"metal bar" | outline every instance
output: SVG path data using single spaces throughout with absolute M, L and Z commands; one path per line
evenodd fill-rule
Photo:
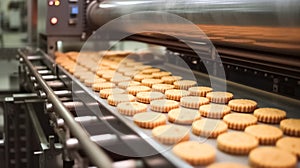
M 30 61 L 28 60 L 26 55 L 20 50 L 18 50 L 18 52 L 23 59 L 26 64 L 31 72 L 36 78 L 37 81 L 44 90 L 47 95 L 48 100 L 52 103 L 57 112 L 64 120 L 68 126 L 72 134 L 78 139 L 84 150 L 91 160 L 97 167 L 101 167 L 106 168 L 112 167 L 112 163 L 111 159 L 107 156 L 103 150 L 98 147 L 95 143 L 91 141 L 89 137 L 80 125 L 80 124 L 77 123 L 72 115 L 65 107 L 59 99 L 54 93 L 53 91 L 36 71 L 34 67 Z

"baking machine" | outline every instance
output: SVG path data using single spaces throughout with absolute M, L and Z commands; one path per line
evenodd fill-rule
M 20 49 L 18 56 L 20 63 L 19 71 L 21 84 L 24 94 L 16 94 L 5 99 L 5 146 L 6 158 L 5 167 L 132 167 L 189 167 L 190 165 L 174 156 L 168 146 L 159 143 L 151 138 L 151 132 L 137 127 L 130 119 L 119 114 L 114 107 L 110 106 L 94 92 L 54 61 L 54 52 L 59 51 L 64 52 L 76 50 L 84 52 L 91 51 L 107 50 L 113 48 L 117 43 L 122 45 L 134 41 L 163 47 L 163 53 L 154 53 L 150 56 L 155 59 L 147 60 L 146 64 L 165 68 L 182 76 L 192 73 L 199 85 L 213 86 L 215 90 L 224 89 L 234 93 L 235 98 L 247 98 L 256 100 L 260 107 L 275 107 L 283 109 L 288 112 L 287 117 L 300 117 L 297 111 L 300 107 L 300 57 L 300 37 L 299 1 L 254 0 L 250 1 L 242 0 L 230 1 L 216 0 L 202 1 L 198 0 L 194 1 L 132 0 L 127 1 L 115 0 L 102 1 L 58 0 L 46 0 L 48 1 L 31 4 L 32 12 L 38 15 L 37 24 L 39 49 L 32 48 Z M 218 152 L 216 161 L 234 161 L 247 164 L 247 156 L 238 157 Z M 208 143 L 214 144 L 216 140 L 208 140 Z

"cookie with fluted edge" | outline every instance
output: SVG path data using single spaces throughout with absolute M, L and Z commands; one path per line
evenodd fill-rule
M 187 90 L 191 93 L 189 94 L 193 96 L 198 96 L 205 97 L 207 93 L 211 92 L 214 90 L 210 87 L 200 86 L 194 86 L 196 87 L 191 87 Z
M 173 100 L 169 100 L 164 99 L 160 100 L 154 100 L 150 102 L 150 106 L 151 110 L 161 112 L 169 112 L 171 110 L 179 107 L 179 102 Z
M 200 120 L 196 120 L 198 121 L 193 122 L 192 127 L 192 132 L 196 135 L 198 135 L 204 137 L 212 138 L 216 138 L 221 134 L 227 132 L 228 127 L 226 123 L 224 121 L 220 120 L 212 119 L 207 119 L 203 118 Z
M 160 79 L 143 79 L 141 82 L 142 85 L 147 86 L 151 88 L 153 86 L 151 85 L 157 84 L 161 84 L 164 82 Z
M 118 87 L 122 89 L 126 89 L 131 86 L 137 86 L 141 85 L 141 83 L 136 81 L 125 81 L 127 82 L 122 82 L 118 83 Z
M 133 79 L 136 81 L 140 82 L 144 79 L 149 79 L 153 78 L 152 75 L 146 74 L 137 74 L 133 76 Z
M 218 163 L 215 163 L 208 166 L 207 168 L 250 168 L 249 166 L 238 163 L 230 162 L 222 162 Z
M 106 80 L 102 78 L 96 77 L 94 78 L 89 78 L 84 80 L 84 84 L 88 87 L 92 87 L 91 86 L 96 83 L 101 83 L 106 82 Z
M 283 136 L 283 132 L 278 128 L 273 126 L 265 125 L 253 125 L 246 127 L 244 131 L 249 134 L 253 135 L 254 136 L 258 139 L 260 144 L 266 145 L 270 145 L 275 144 L 277 140 L 281 138 Z
M 196 141 L 185 141 L 187 142 L 182 142 L 178 144 L 175 145 L 172 150 L 174 154 L 183 160 L 184 160 L 192 165 L 196 166 L 201 165 L 206 165 L 210 164 L 214 162 L 216 157 L 216 152 L 214 147 L 210 145 L 205 143 L 201 143 Z
M 111 82 L 117 84 L 122 82 L 131 81 L 131 78 L 126 76 L 115 76 L 111 78 L 110 81 Z
M 107 99 L 108 96 L 114 94 L 120 94 L 125 93 L 125 90 L 118 88 L 114 88 L 110 89 L 104 89 L 100 90 L 99 94 L 101 98 Z
M 280 122 L 280 127 L 286 135 L 297 136 L 299 137 L 300 135 L 300 119 L 288 118 L 290 119 L 285 119 Z
M 151 88 L 146 86 L 128 86 L 130 87 L 126 87 L 128 88 L 126 89 L 129 94 L 135 95 L 140 92 L 146 92 L 151 90 Z
M 257 102 L 253 100 L 245 99 L 233 99 L 235 100 L 230 100 L 228 103 L 228 105 L 231 109 L 232 111 L 248 113 L 252 112 L 256 109 L 257 105 Z
M 155 100 L 164 99 L 164 94 L 160 92 L 153 92 L 149 91 L 151 92 L 140 92 L 136 94 L 136 98 L 138 102 L 149 104 L 151 101 Z
M 163 125 L 156 127 L 152 130 L 152 134 L 153 138 L 160 142 L 164 144 L 169 144 L 167 145 L 173 144 L 180 143 L 178 142 L 188 141 L 190 136 L 189 135 L 189 128 L 182 126 L 170 124 L 168 125 Z
M 132 116 L 138 113 L 145 112 L 147 111 L 147 105 L 141 103 L 135 102 L 122 102 L 117 105 L 117 109 L 119 113 L 130 116 Z
M 109 105 L 115 106 L 119 104 L 119 103 L 126 102 L 131 102 L 135 101 L 135 97 L 133 95 L 129 94 L 113 94 L 109 96 L 108 96 L 107 100 Z
M 114 83 L 108 82 L 105 82 L 101 83 L 94 83 L 92 86 L 92 90 L 97 91 L 99 91 L 103 89 L 107 89 L 114 88 L 116 85 Z
M 140 72 L 143 74 L 150 74 L 151 75 L 153 73 L 160 72 L 160 69 L 158 68 L 148 68 L 150 69 L 145 69 Z
M 229 92 L 224 92 L 216 91 L 212 91 L 214 92 L 210 92 L 206 94 L 206 96 L 211 102 L 216 103 L 227 103 L 233 98 L 233 94 Z
M 251 166 L 251 167 L 260 168 L 292 168 L 296 167 L 297 161 L 297 160 L 296 156 L 289 152 L 283 150 L 279 148 L 273 147 L 260 147 L 251 151 L 249 155 L 249 162 Z
M 248 153 L 259 145 L 259 141 L 253 136 L 249 134 L 241 132 L 229 132 L 221 134 L 217 138 L 217 148 L 227 153 L 239 155 L 244 155 L 248 154 Z
M 254 117 L 255 115 L 258 119 L 258 121 L 266 123 L 277 124 L 286 117 L 286 112 L 282 110 L 275 108 L 259 108 L 254 111 Z
M 180 76 L 165 76 L 161 78 L 164 82 L 166 84 L 172 84 L 176 81 L 180 80 L 183 78 Z
M 228 127 L 229 128 L 237 130 L 243 130 L 248 126 L 257 124 L 257 118 L 253 115 L 249 114 L 237 113 L 230 113 L 232 114 L 225 115 L 223 118 L 224 122 L 227 123 Z
M 158 79 L 160 79 L 165 76 L 169 76 L 173 73 L 165 71 L 164 71 L 160 72 L 158 72 L 152 73 L 153 78 Z
M 182 97 L 180 100 L 180 105 L 187 108 L 199 109 L 200 106 L 207 104 L 209 104 L 209 99 L 205 98 L 206 97 L 190 96 L 185 96 L 187 97 Z
M 173 89 L 169 90 L 166 90 L 165 93 L 166 98 L 172 100 L 180 101 L 181 98 L 189 95 L 189 92 L 186 90 Z
M 143 113 L 139 113 L 134 115 L 133 118 L 134 123 L 138 125 L 140 127 L 144 128 L 151 129 L 160 125 L 165 125 L 167 120 L 166 116 L 164 114 L 153 112 L 145 112 Z
M 283 150 L 289 151 L 290 152 L 296 155 L 297 155 L 298 158 L 300 158 L 300 138 L 296 137 L 284 137 L 280 139 L 276 142 L 276 147 L 281 148 Z
M 189 109 L 183 108 L 176 108 L 178 109 L 173 109 L 168 112 L 168 118 L 169 122 L 180 124 L 191 124 L 195 121 L 201 118 L 201 117 L 198 111 L 196 110 Z
M 179 80 L 177 81 L 176 81 L 173 83 L 175 87 L 175 89 L 177 89 L 188 90 L 189 88 L 197 85 L 197 82 L 192 80 Z
M 208 104 L 200 106 L 199 111 L 202 116 L 209 118 L 219 118 L 217 119 L 223 118 L 223 117 L 231 112 L 231 110 L 229 106 L 220 104 Z
M 153 85 L 152 86 L 152 90 L 155 91 L 165 93 L 166 90 L 170 90 L 175 88 L 175 86 L 174 85 L 166 84 L 155 84 Z

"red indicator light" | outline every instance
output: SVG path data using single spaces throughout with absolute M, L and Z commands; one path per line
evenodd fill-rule
M 49 6 L 55 5 L 54 4 L 54 2 L 52 0 L 48 2 Z
M 50 23 L 54 25 L 58 23 L 58 19 L 56 17 L 52 17 L 50 20 Z

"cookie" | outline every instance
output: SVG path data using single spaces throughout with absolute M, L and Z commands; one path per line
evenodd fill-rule
M 216 104 L 206 104 L 208 105 L 204 105 L 200 106 L 199 111 L 202 117 L 203 116 L 209 118 L 218 118 L 218 119 L 222 118 L 226 115 L 230 113 L 231 111 L 230 107 L 226 105 Z
M 179 107 L 179 103 L 176 101 L 163 99 L 161 100 L 154 100 L 150 102 L 150 106 L 151 110 L 161 112 L 169 112 L 171 110 Z
M 113 70 L 99 70 L 95 73 L 100 77 L 102 77 L 103 74 L 108 74 L 115 73 L 115 71 Z
M 191 87 L 195 86 L 197 83 L 196 81 L 190 80 L 180 80 L 176 81 L 173 83 L 175 87 L 175 89 L 178 89 L 187 90 Z
M 125 93 L 125 90 L 118 88 L 114 88 L 110 89 L 104 89 L 100 90 L 99 94 L 101 98 L 107 99 L 108 96 L 114 94 L 120 94 Z
M 170 90 L 175 88 L 175 86 L 174 85 L 166 84 L 155 84 L 153 85 L 152 86 L 152 90 L 155 91 L 165 93 L 166 90 Z
M 145 103 L 149 104 L 152 100 L 157 100 L 162 99 L 164 98 L 164 94 L 160 92 L 140 92 L 136 94 L 136 98 L 138 102 Z
M 205 97 L 207 93 L 212 92 L 213 90 L 211 87 L 197 86 L 196 87 L 192 87 L 187 90 L 191 93 L 189 94 L 193 96 L 198 96 Z
M 201 118 L 201 117 L 197 110 L 188 109 L 184 108 L 176 108 L 178 109 L 173 109 L 168 112 L 168 118 L 169 122 L 180 124 L 191 124 L 195 121 Z
M 117 105 L 117 109 L 119 113 L 129 116 L 132 116 L 138 113 L 145 112 L 147 111 L 147 105 L 141 103 L 135 102 L 122 102 L 124 103 L 120 103 Z
M 180 100 L 180 105 L 184 107 L 190 108 L 199 109 L 200 106 L 204 105 L 209 103 L 209 100 L 208 99 L 204 97 L 192 96 L 185 96 L 187 97 L 182 97 Z
M 249 167 L 248 166 L 237 163 L 226 162 L 223 162 L 219 163 L 215 163 L 208 166 L 207 168 L 251 168 Z
M 241 112 L 247 113 L 252 112 L 256 109 L 257 106 L 257 102 L 253 101 L 254 100 L 244 99 L 233 99 L 235 100 L 230 100 L 228 103 L 228 105 L 231 109 L 232 111 Z
M 300 136 L 300 119 L 295 119 L 291 118 L 289 119 L 285 119 L 280 122 L 280 127 L 286 135 L 296 136 Z
M 213 91 L 215 92 L 210 92 L 206 94 L 206 96 L 211 102 L 216 103 L 228 103 L 228 101 L 229 101 L 233 98 L 233 94 L 229 92 L 221 92 Z
M 143 79 L 141 82 L 142 85 L 147 86 L 151 88 L 153 86 L 151 85 L 157 84 L 161 84 L 164 82 L 162 80 L 158 79 Z
M 260 147 L 251 151 L 249 155 L 249 162 L 251 166 L 251 167 L 260 168 L 292 168 L 296 167 L 297 161 L 297 159 L 295 155 L 291 154 L 291 153 L 275 147 Z
M 115 76 L 111 78 L 110 81 L 111 82 L 117 84 L 122 82 L 131 81 L 131 78 L 126 76 Z
M 288 151 L 294 154 L 299 158 L 300 158 L 300 138 L 294 137 L 284 137 L 280 139 L 276 142 L 276 147 L 280 148 L 280 149 Z
M 254 116 L 256 116 L 258 120 L 258 121 L 266 123 L 277 124 L 286 117 L 286 112 L 282 110 L 275 108 L 259 108 L 254 111 Z
M 146 86 L 128 86 L 130 87 L 126 87 L 128 88 L 126 89 L 129 94 L 135 95 L 140 92 L 147 92 L 151 90 L 151 88 Z
M 94 83 L 92 86 L 92 90 L 97 91 L 99 91 L 103 89 L 107 89 L 114 88 L 116 85 L 114 83 L 108 82 L 105 82 L 101 83 Z
M 189 129 L 183 126 L 182 126 L 170 124 L 168 125 L 163 125 L 155 127 L 152 131 L 152 134 L 153 138 L 160 142 L 164 144 L 169 144 L 167 145 L 175 144 L 181 142 L 190 140 L 189 139 Z
M 158 72 L 152 73 L 153 78 L 158 79 L 160 79 L 165 76 L 169 76 L 173 73 L 164 71 L 162 72 Z
M 142 74 L 137 74 L 133 76 L 133 79 L 136 81 L 140 82 L 144 79 L 151 79 L 152 77 L 152 75 Z
M 145 69 L 141 71 L 142 74 L 146 74 L 151 75 L 153 73 L 158 72 L 161 70 L 158 68 L 148 68 L 150 69 Z
M 102 78 L 107 80 L 108 81 L 109 81 L 113 78 L 119 78 L 123 77 L 123 75 L 119 73 L 115 72 L 111 73 L 106 73 L 101 76 Z
M 109 105 L 115 106 L 119 104 L 119 103 L 126 102 L 131 102 L 135 101 L 135 97 L 133 95 L 129 94 L 114 94 L 109 96 L 108 96 L 107 100 Z
M 85 79 L 84 83 L 87 87 L 91 87 L 93 84 L 97 83 L 101 83 L 106 82 L 106 80 L 102 78 L 98 78 L 97 77 L 93 78 Z
M 170 89 L 172 90 L 166 90 L 165 93 L 166 98 L 169 99 L 173 100 L 180 101 L 181 98 L 189 95 L 189 92 L 186 90 Z
M 273 126 L 265 125 L 254 125 L 246 127 L 245 132 L 254 136 L 258 139 L 260 144 L 267 145 L 271 145 L 275 144 L 277 140 L 281 138 L 283 136 L 283 132 L 278 128 Z
M 137 86 L 141 85 L 141 83 L 136 81 L 125 81 L 127 82 L 122 82 L 118 83 L 118 87 L 122 89 L 126 89 L 130 86 Z
M 140 70 L 149 69 L 153 67 L 149 65 L 148 65 L 141 65 L 133 67 L 135 70 Z
M 196 135 L 198 135 L 204 137 L 212 138 L 216 138 L 221 134 L 227 132 L 228 126 L 227 128 L 227 124 L 223 121 L 214 119 L 204 119 L 203 117 L 203 119 L 193 122 L 192 127 L 192 132 Z
M 176 81 L 180 80 L 183 78 L 180 76 L 165 76 L 161 78 L 164 82 L 166 84 L 172 84 Z
M 182 142 L 178 144 L 175 145 L 172 150 L 174 154 L 183 160 L 184 160 L 192 165 L 196 166 L 201 165 L 206 165 L 210 164 L 214 162 L 216 157 L 216 152 L 213 146 L 212 146 L 208 144 L 202 143 L 195 141 L 185 141 L 187 142 Z
M 228 127 L 229 128 L 237 130 L 244 130 L 247 126 L 254 125 L 257 123 L 257 118 L 254 116 L 250 114 L 232 113 L 223 117 L 224 122 L 227 123 Z
M 217 148 L 227 153 L 239 155 L 244 155 L 248 154 L 251 150 L 257 147 L 259 143 L 257 139 L 253 136 L 242 132 L 229 132 L 221 134 L 217 138 Z
M 133 77 L 139 73 L 139 71 L 127 71 L 129 72 L 124 72 L 123 75 L 126 76 L 127 76 L 132 78 Z M 152 77 L 152 76 L 151 75 L 151 77 Z
M 134 123 L 138 125 L 140 127 L 144 128 L 151 129 L 160 125 L 165 125 L 167 120 L 166 116 L 162 114 L 154 112 L 146 112 L 144 113 L 139 113 L 134 115 L 133 118 Z

